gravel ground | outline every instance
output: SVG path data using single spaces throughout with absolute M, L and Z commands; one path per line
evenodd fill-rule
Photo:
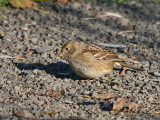
M 142 0 L 144 1 L 124 3 L 122 4 L 104 5 L 101 1 L 96 4 L 85 2 L 77 2 L 64 4 L 55 2 L 45 2 L 39 4 L 39 8 L 44 11 L 39 11 L 32 9 L 21 9 L 5 8 L 5 10 L 0 12 L 0 34 L 4 33 L 6 35 L 0 38 L 0 71 L 0 119 L 24 119 L 28 118 L 37 119 L 59 119 L 66 118 L 98 120 L 112 120 L 110 119 L 119 120 L 128 119 L 133 120 L 137 119 L 156 120 L 160 119 L 160 102 L 159 104 L 160 99 L 159 95 L 160 91 L 160 11 L 160 4 L 156 4 L 150 0 Z M 136 66 L 142 66 L 146 70 L 141 72 L 128 70 L 120 77 L 118 76 L 122 69 L 118 68 L 108 75 L 96 80 L 86 80 L 77 76 L 72 72 L 64 59 L 57 57 L 63 44 L 70 40 L 76 40 L 83 41 L 87 43 L 98 43 L 100 42 L 116 44 L 122 44 L 128 46 L 125 48 L 112 48 L 111 50 L 116 53 L 121 57 L 136 59 L 140 64 L 133 64 Z M 97 99 L 97 96 L 101 94 L 109 94 L 107 93 L 121 96 L 126 98 L 135 97 L 136 101 L 143 108 L 139 108 L 137 114 L 134 109 L 130 114 L 127 114 L 128 108 L 126 107 L 119 112 L 116 112 L 112 110 L 102 109 L 102 105 L 106 102 L 106 98 Z M 116 13 L 122 16 L 121 18 L 110 16 L 103 16 L 108 12 Z M 110 99 L 111 103 L 115 102 L 116 98 Z M 95 92 L 102 89 L 106 89 L 104 92 Z M 86 18 L 96 18 L 94 19 L 86 20 Z M 19 59 L 25 56 L 25 59 Z

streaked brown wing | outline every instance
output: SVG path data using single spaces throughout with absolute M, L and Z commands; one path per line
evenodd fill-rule
M 104 60 L 115 61 L 119 61 L 120 60 L 117 55 L 111 52 L 110 50 L 106 49 L 104 50 L 98 46 L 94 45 L 89 45 L 85 48 L 88 48 L 84 50 L 84 53 L 87 52 L 93 53 L 91 54 L 98 60 Z

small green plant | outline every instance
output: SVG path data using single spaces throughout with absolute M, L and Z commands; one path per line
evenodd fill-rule
M 107 0 L 105 1 L 109 4 L 113 4 L 116 3 L 117 4 L 121 4 L 121 3 L 129 1 L 130 0 Z
M 0 6 L 3 6 L 9 3 L 9 0 L 0 0 Z
M 160 0 L 151 0 L 157 3 L 160 3 Z

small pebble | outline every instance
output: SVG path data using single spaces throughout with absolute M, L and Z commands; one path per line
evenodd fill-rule
M 158 77 L 160 77 L 160 72 L 154 72 L 153 74 Z
M 49 51 L 53 49 L 53 47 L 51 46 L 46 46 L 38 48 L 37 47 L 36 52 L 39 53 Z

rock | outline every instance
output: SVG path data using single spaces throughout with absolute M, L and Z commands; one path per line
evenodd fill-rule
M 81 40 L 85 40 L 83 41 L 87 40 L 87 36 L 83 34 L 79 34 L 75 36 Z
M 64 103 L 69 104 L 73 104 L 74 102 L 66 100 L 65 99 Z
M 15 112 L 15 114 L 16 116 L 30 119 L 34 119 L 34 116 L 27 110 L 19 110 Z
M 17 39 L 16 34 L 12 32 L 6 32 L 4 37 L 2 38 L 6 40 L 12 40 L 10 41 Z
M 95 98 L 99 95 L 98 94 L 97 92 L 93 92 L 92 95 L 93 98 Z
M 42 46 L 44 47 L 37 48 L 36 51 L 38 53 L 49 51 L 53 49 L 53 47 L 51 46 Z
M 123 19 L 122 18 L 121 23 L 123 26 L 127 26 L 128 25 L 130 20 L 128 19 Z
M 38 39 L 39 38 L 33 38 L 30 40 L 34 43 L 37 43 Z
M 158 77 L 160 77 L 160 72 L 155 72 L 152 74 Z

